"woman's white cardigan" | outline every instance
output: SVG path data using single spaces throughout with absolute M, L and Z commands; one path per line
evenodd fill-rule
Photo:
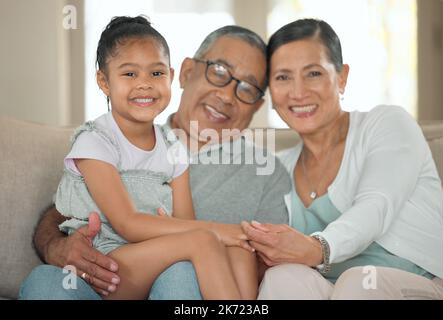
M 374 241 L 395 255 L 408 259 L 436 276 L 443 277 L 443 194 L 442 185 L 429 147 L 420 127 L 412 117 L 400 107 L 392 106 L 377 106 L 369 112 L 351 112 L 349 129 L 342 163 L 335 179 L 328 189 L 328 193 L 332 202 L 342 214 L 337 220 L 329 224 L 320 234 L 327 240 L 330 246 L 330 262 L 337 263 L 346 260 L 362 252 Z M 296 147 L 282 152 L 279 156 L 293 178 L 293 170 L 302 148 L 301 142 Z M 290 193 L 285 198 L 291 221 L 297 220 L 297 212 L 292 212 L 290 206 Z

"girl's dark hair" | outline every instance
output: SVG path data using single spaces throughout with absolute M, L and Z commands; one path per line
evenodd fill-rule
M 290 42 L 311 38 L 318 39 L 327 49 L 330 60 L 338 73 L 342 70 L 343 64 L 342 51 L 340 41 L 337 35 L 330 25 L 324 21 L 315 19 L 299 19 L 282 27 L 273 34 L 270 39 L 267 48 L 267 53 L 268 65 L 274 52 L 281 46 Z
M 150 22 L 144 16 L 131 17 L 123 16 L 113 17 L 102 33 L 98 44 L 96 65 L 99 70 L 105 71 L 108 57 L 114 55 L 117 46 L 125 43 L 125 41 L 131 38 L 141 38 L 150 37 L 156 40 L 163 48 L 165 53 L 169 61 L 170 57 L 169 46 L 164 38 L 157 30 L 152 27 Z

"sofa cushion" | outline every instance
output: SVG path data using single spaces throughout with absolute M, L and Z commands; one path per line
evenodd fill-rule
M 2 240 L 0 255 L 0 296 L 4 298 L 16 298 L 20 284 L 33 267 L 41 263 L 32 246 L 32 237 L 35 226 L 41 214 L 52 202 L 52 196 L 56 190 L 62 171 L 63 159 L 68 150 L 68 142 L 72 129 L 52 127 L 14 120 L 0 117 L 0 126 L 1 130 L 0 139 L 0 205 L 0 233 Z

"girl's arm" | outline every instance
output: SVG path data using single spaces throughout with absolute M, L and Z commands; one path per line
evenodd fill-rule
M 173 217 L 183 219 L 195 219 L 195 216 L 192 201 L 192 197 L 189 182 L 189 169 L 185 169 L 187 170 L 182 174 L 173 180 L 170 184 L 172 189 L 173 199 Z
M 75 160 L 77 167 L 84 177 L 86 184 L 91 195 L 101 212 L 103 212 L 117 233 L 129 242 L 138 242 L 168 234 L 175 233 L 204 228 L 216 232 L 227 246 L 240 246 L 251 251 L 252 249 L 246 241 L 246 238 L 239 225 L 222 224 L 204 221 L 186 220 L 141 213 L 137 212 L 135 207 L 122 181 L 118 172 L 114 166 L 103 161 L 87 159 L 80 159 Z

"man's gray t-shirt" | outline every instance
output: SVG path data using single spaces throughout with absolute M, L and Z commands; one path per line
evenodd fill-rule
M 284 200 L 284 195 L 290 192 L 291 188 L 290 176 L 277 157 L 247 142 L 241 137 L 233 143 L 228 143 L 213 145 L 209 148 L 202 148 L 198 154 L 191 155 L 190 172 L 190 181 L 193 203 L 197 219 L 225 223 L 237 224 L 244 220 L 248 221 L 255 220 L 260 222 L 279 223 L 288 224 L 288 214 Z M 250 155 L 257 153 L 263 155 L 269 161 L 273 161 L 273 168 L 264 174 L 262 169 L 261 175 L 259 168 L 264 166 L 262 161 L 260 166 L 253 158 L 252 162 Z M 170 128 L 167 123 L 162 129 L 169 132 Z

